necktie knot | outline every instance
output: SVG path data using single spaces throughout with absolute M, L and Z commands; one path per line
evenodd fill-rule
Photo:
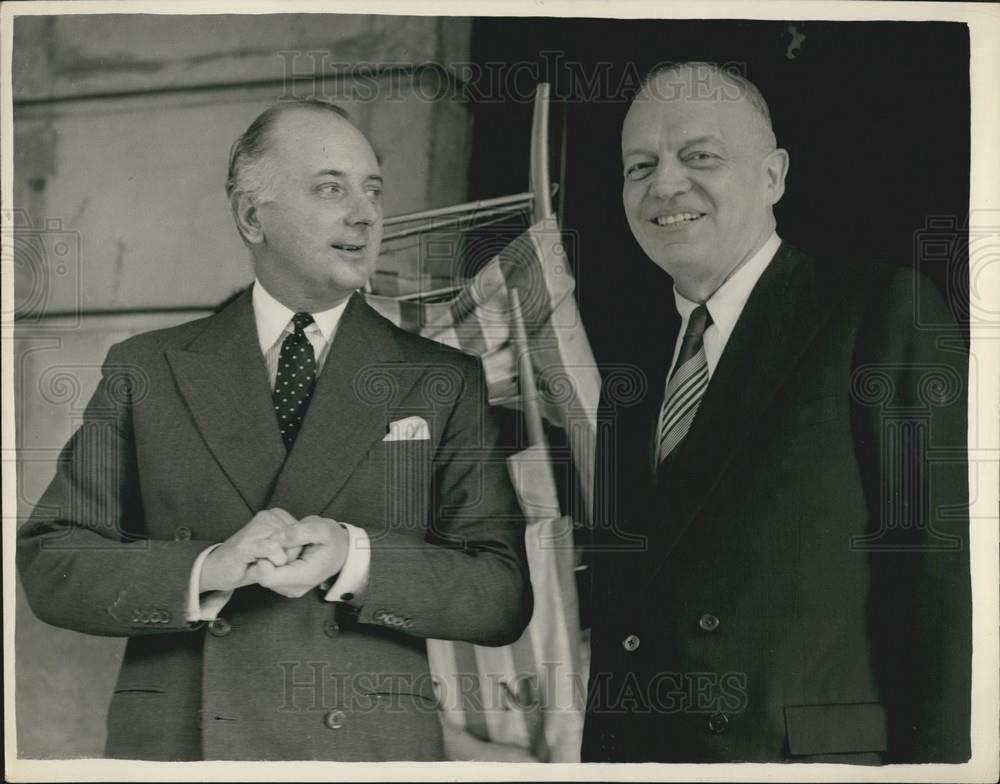
M 302 334 L 305 328 L 314 322 L 312 315 L 306 312 L 295 313 L 292 319 L 293 328 L 296 334 Z
M 687 338 L 699 338 L 712 323 L 711 316 L 706 305 L 702 304 L 695 308 L 690 315 L 684 337 Z

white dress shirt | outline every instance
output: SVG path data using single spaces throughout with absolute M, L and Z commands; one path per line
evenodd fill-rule
M 259 281 L 255 281 L 252 292 L 252 301 L 258 339 L 268 373 L 270 388 L 275 386 L 281 346 L 286 336 L 294 332 L 292 321 L 294 313 L 266 291 Z M 370 564 L 370 539 L 364 530 L 346 523 L 340 523 L 348 531 L 348 553 L 343 568 L 331 586 L 325 583 L 321 586 L 327 601 L 349 601 L 359 603 L 367 582 Z M 188 621 L 213 621 L 231 597 L 232 591 L 199 592 L 201 571 L 206 558 L 220 544 L 215 544 L 200 553 L 193 566 L 189 586 L 187 613 Z M 314 351 L 317 379 L 321 372 L 347 303 L 345 302 L 331 309 L 312 314 L 314 322 L 303 330 Z
M 705 304 L 713 322 L 704 332 L 703 341 L 710 380 L 713 374 L 730 336 L 754 287 L 778 250 L 781 241 L 776 233 L 772 233 L 759 250 L 712 294 Z M 681 317 L 681 327 L 678 333 L 668 378 L 673 372 L 690 316 L 699 304 L 685 299 L 674 286 L 674 293 L 676 308 Z

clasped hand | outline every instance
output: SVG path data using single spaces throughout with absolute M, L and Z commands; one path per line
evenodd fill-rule
M 276 508 L 259 512 L 242 528 L 211 552 L 205 559 L 200 578 L 200 592 L 219 590 L 230 591 L 246 585 L 259 584 L 287 597 L 298 598 L 341 571 L 346 560 L 349 539 L 346 529 L 336 521 L 317 516 L 308 516 L 299 521 L 285 510 Z

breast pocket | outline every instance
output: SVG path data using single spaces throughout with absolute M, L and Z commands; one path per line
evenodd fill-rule
M 385 442 L 385 472 L 386 518 L 392 528 L 425 523 L 433 479 L 433 467 L 431 457 L 430 441 L 426 439 Z
M 432 495 L 433 471 L 432 451 L 429 438 L 378 442 L 370 451 L 351 478 L 348 493 L 341 500 L 345 507 L 342 513 L 351 516 L 351 521 L 371 529 L 421 532 L 426 528 L 428 508 Z

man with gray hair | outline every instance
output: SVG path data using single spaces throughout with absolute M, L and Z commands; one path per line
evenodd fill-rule
M 233 146 L 226 189 L 239 232 L 250 253 L 256 278 L 253 287 L 212 317 L 135 337 L 112 347 L 83 424 L 66 447 L 55 477 L 19 537 L 18 566 L 29 601 L 41 620 L 79 632 L 129 638 L 108 717 L 107 756 L 141 759 L 430 760 L 443 758 L 442 737 L 424 637 L 498 645 L 516 641 L 530 618 L 532 603 L 520 512 L 505 469 L 478 359 L 401 331 L 373 311 L 358 292 L 373 272 L 382 234 L 382 174 L 369 141 L 336 106 L 315 100 L 278 104 L 261 114 Z
M 784 194 L 790 155 L 777 146 L 766 102 L 751 82 L 707 63 L 685 63 L 653 72 L 630 107 L 622 131 L 623 202 L 630 229 L 645 254 L 674 280 L 673 331 L 652 338 L 641 399 L 618 395 L 620 374 L 609 376 L 598 421 L 611 423 L 599 449 L 595 517 L 591 670 L 582 758 L 591 761 L 734 762 L 960 762 L 970 756 L 971 609 L 966 444 L 967 349 L 948 334 L 953 317 L 932 284 L 904 270 L 871 263 L 819 264 L 779 238 L 773 208 Z M 837 222 L 849 231 L 850 205 Z

